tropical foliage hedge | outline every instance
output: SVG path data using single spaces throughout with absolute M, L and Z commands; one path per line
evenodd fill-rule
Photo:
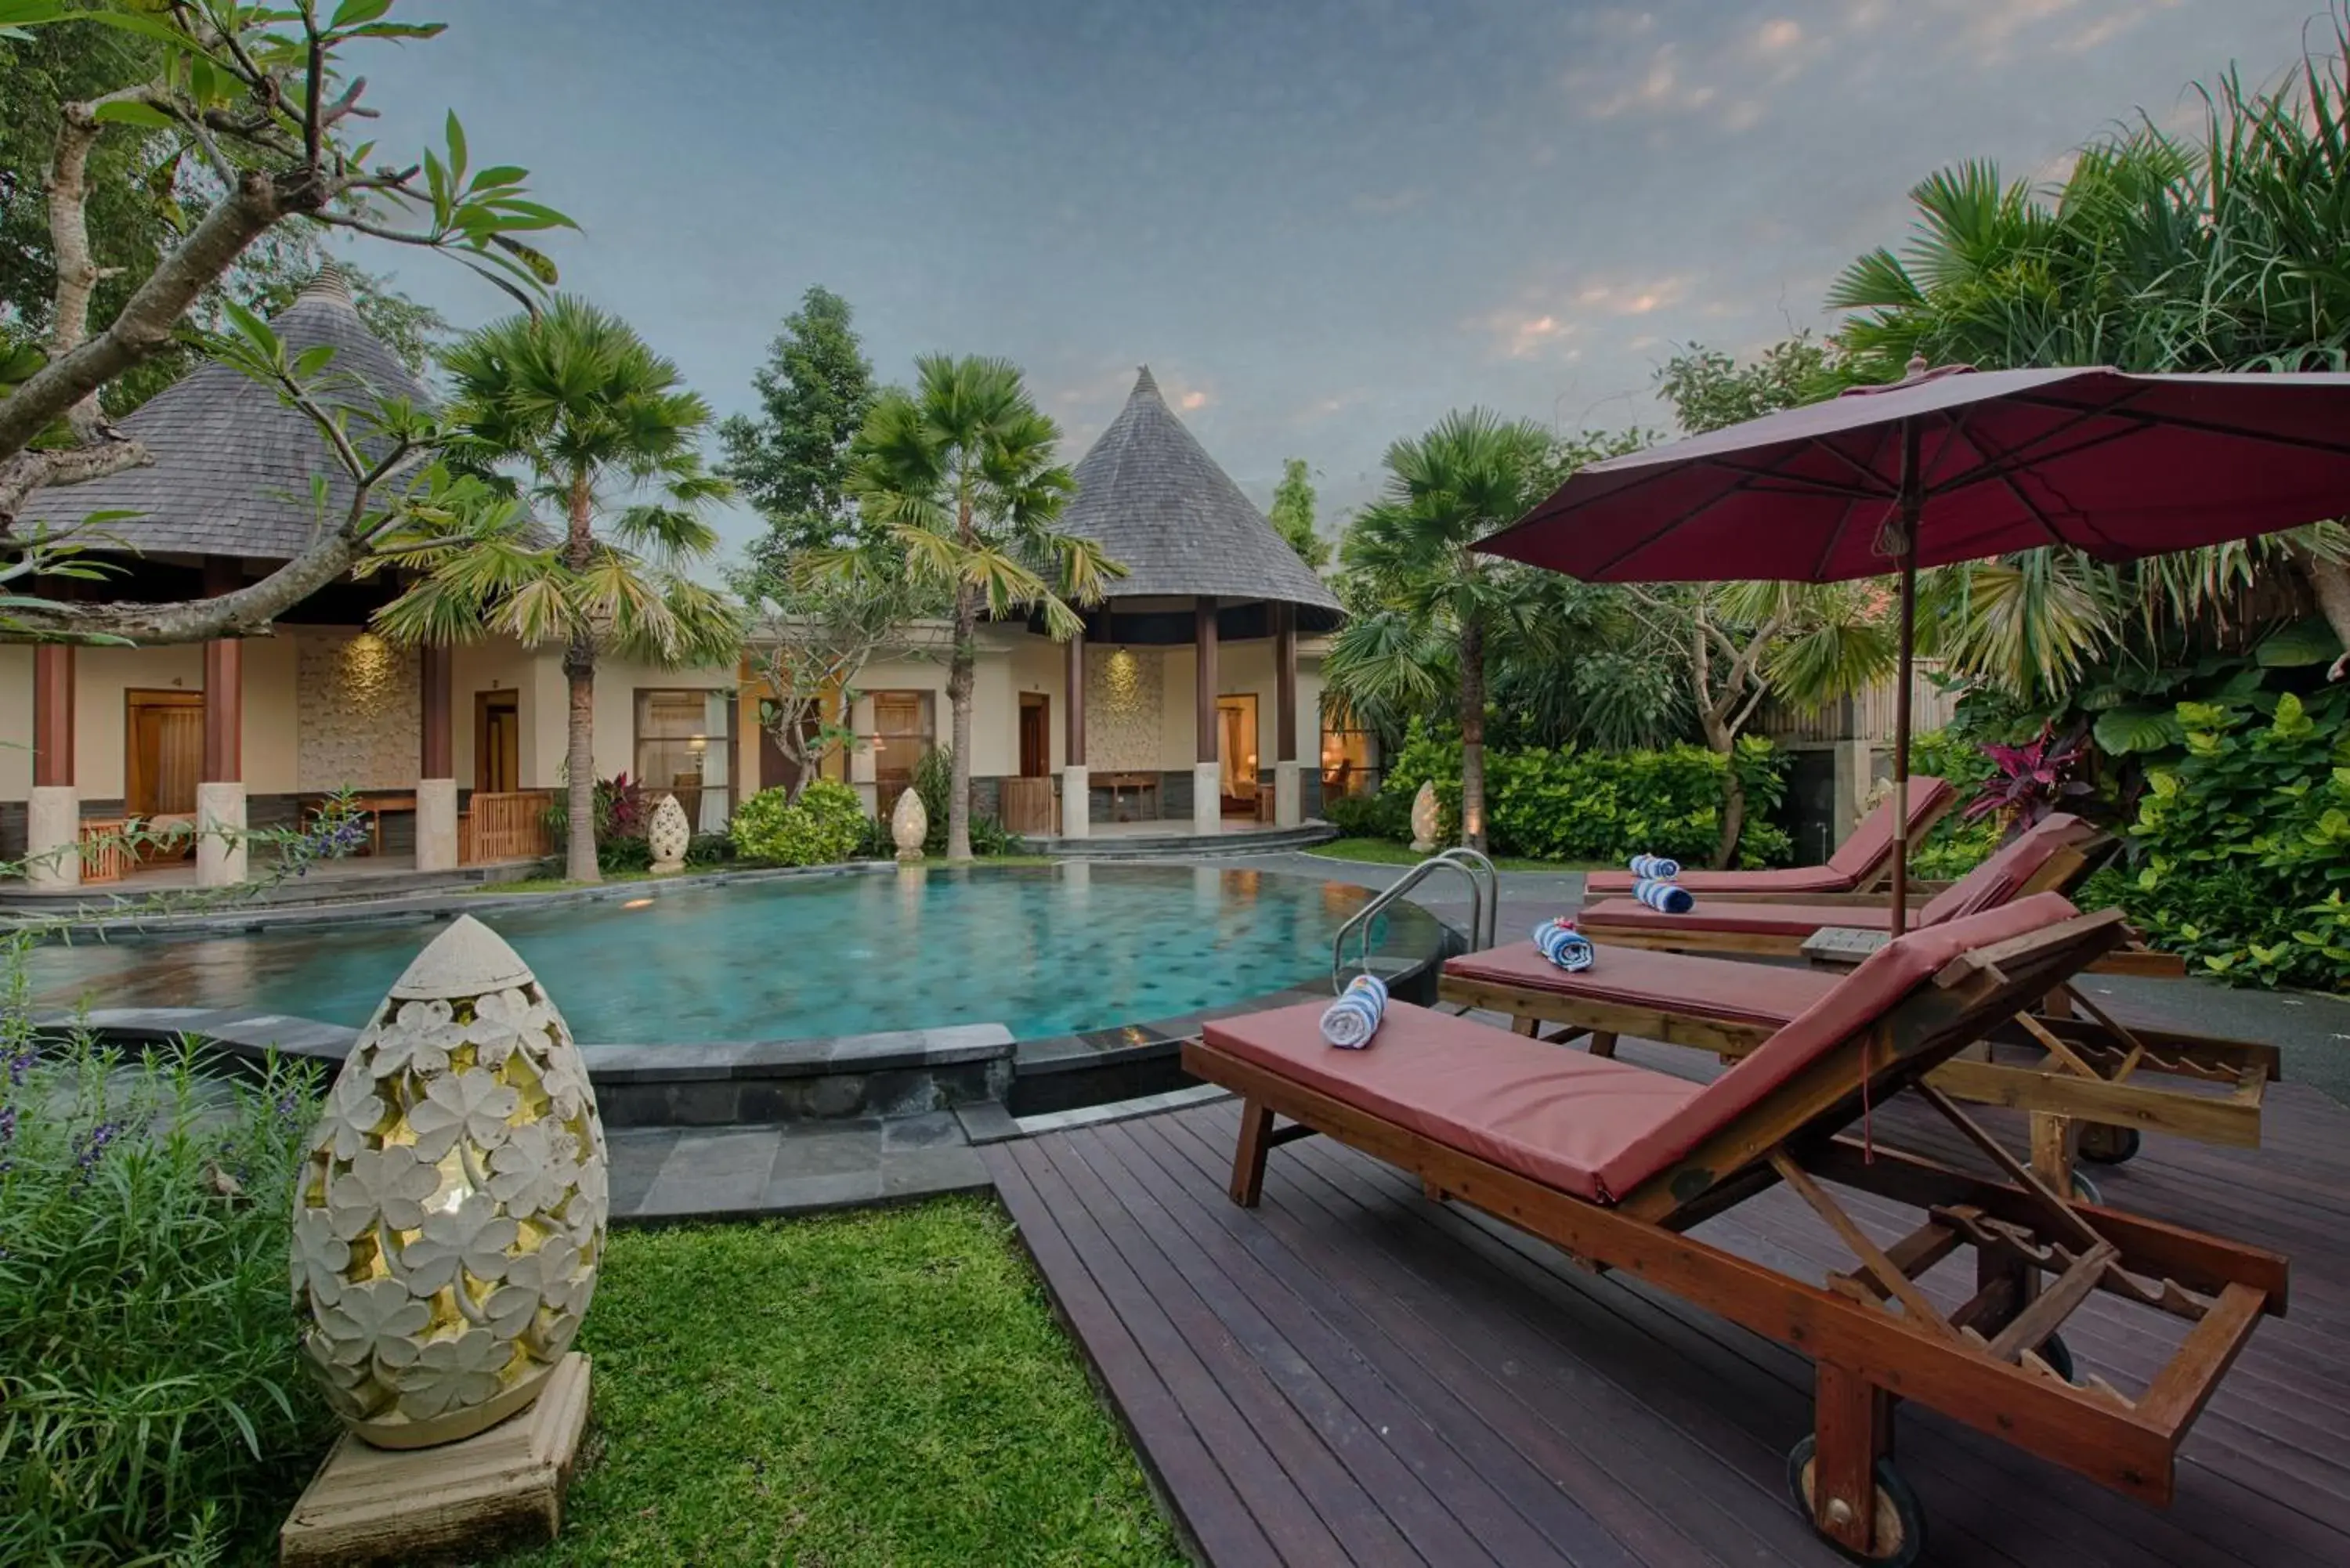
M 333 1429 L 331 1419 L 299 1368 L 287 1294 L 288 1199 L 316 1107 L 307 1078 L 286 1069 L 238 1084 L 201 1077 L 187 1049 L 128 1057 L 79 1038 L 36 1039 L 24 991 L 24 937 L 9 942 L 0 1014 L 0 1562 L 203 1563 L 235 1558 L 269 1533 Z
M 1768 818 L 1784 794 L 1786 755 L 1758 738 L 1740 740 L 1734 759 L 1694 744 L 1678 744 L 1659 750 L 1601 751 L 1571 745 L 1487 750 L 1488 840 L 1496 854 L 1560 861 L 1616 862 L 1639 852 L 1667 855 L 1698 866 L 1710 862 L 1721 836 L 1724 784 L 1734 766 L 1748 793 L 1750 811 L 1739 845 L 1738 864 L 1755 867 L 1785 863 L 1792 850 L 1791 836 Z M 1434 781 L 1442 819 L 1440 840 L 1458 842 L 1461 794 L 1460 740 L 1415 725 L 1390 767 L 1380 793 L 1362 804 L 1333 799 L 1325 811 L 1346 832 L 1408 839 L 1409 805 L 1422 782 Z
M 732 836 L 738 857 L 748 861 L 778 866 L 808 866 L 846 860 L 864 839 L 868 815 L 855 789 L 837 781 L 820 779 L 810 783 L 795 804 L 782 787 L 761 791 L 743 803 L 733 816 Z

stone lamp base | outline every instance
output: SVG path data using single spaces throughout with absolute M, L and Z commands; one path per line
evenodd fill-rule
M 288 1565 L 337 1564 L 468 1554 L 491 1542 L 524 1538 L 552 1539 L 559 1532 L 564 1497 L 582 1438 L 589 1407 L 589 1360 L 574 1351 L 562 1357 L 528 1409 L 461 1441 L 423 1449 L 380 1449 L 347 1432 L 298 1500 L 280 1533 L 280 1563 Z

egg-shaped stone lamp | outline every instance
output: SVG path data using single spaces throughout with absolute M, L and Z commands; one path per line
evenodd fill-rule
M 891 831 L 899 862 L 910 864 L 923 859 L 923 846 L 928 831 L 927 813 L 920 796 L 913 789 L 906 789 L 899 794 L 891 814 Z
M 1424 781 L 1413 798 L 1409 816 L 1412 837 L 1410 847 L 1414 852 L 1425 854 L 1434 849 L 1440 826 L 1440 805 L 1431 781 Z
M 647 837 L 651 855 L 650 870 L 656 874 L 671 874 L 682 870 L 691 837 L 691 830 L 683 808 L 675 795 L 664 794 L 654 809 L 648 826 Z
M 416 957 L 370 1018 L 333 1085 L 295 1197 L 292 1282 L 306 1359 L 338 1415 L 363 1440 L 380 1448 L 414 1449 L 465 1438 L 528 1407 L 570 1346 L 593 1292 L 606 1237 L 608 1199 L 606 1142 L 583 1059 L 566 1023 L 526 964 L 489 927 L 463 916 Z

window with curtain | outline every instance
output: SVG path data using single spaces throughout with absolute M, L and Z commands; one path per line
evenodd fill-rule
M 722 832 L 731 813 L 731 749 L 728 742 L 729 693 L 721 690 L 639 690 L 636 695 L 635 778 L 650 800 L 664 793 L 675 794 L 695 832 Z

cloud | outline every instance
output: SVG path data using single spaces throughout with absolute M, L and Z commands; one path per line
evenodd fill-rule
M 1610 119 L 1628 112 L 1666 113 L 1700 109 L 1714 100 L 1718 90 L 1711 85 L 1687 80 L 1677 43 L 1659 45 L 1635 79 L 1586 100 L 1581 109 L 1589 119 Z M 1567 84 L 1571 89 L 1595 89 L 1604 85 L 1603 78 L 1615 79 L 1619 73 L 1580 70 L 1569 74 Z
M 1793 50 L 1804 41 L 1804 29 L 1798 22 L 1786 17 L 1767 21 L 1757 29 L 1753 41 L 1754 47 L 1759 52 L 1768 55 L 1781 54 Z
M 1211 400 L 1211 394 L 1202 390 L 1193 389 L 1183 392 L 1178 400 L 1178 407 L 1184 410 L 1194 410 L 1207 406 Z

